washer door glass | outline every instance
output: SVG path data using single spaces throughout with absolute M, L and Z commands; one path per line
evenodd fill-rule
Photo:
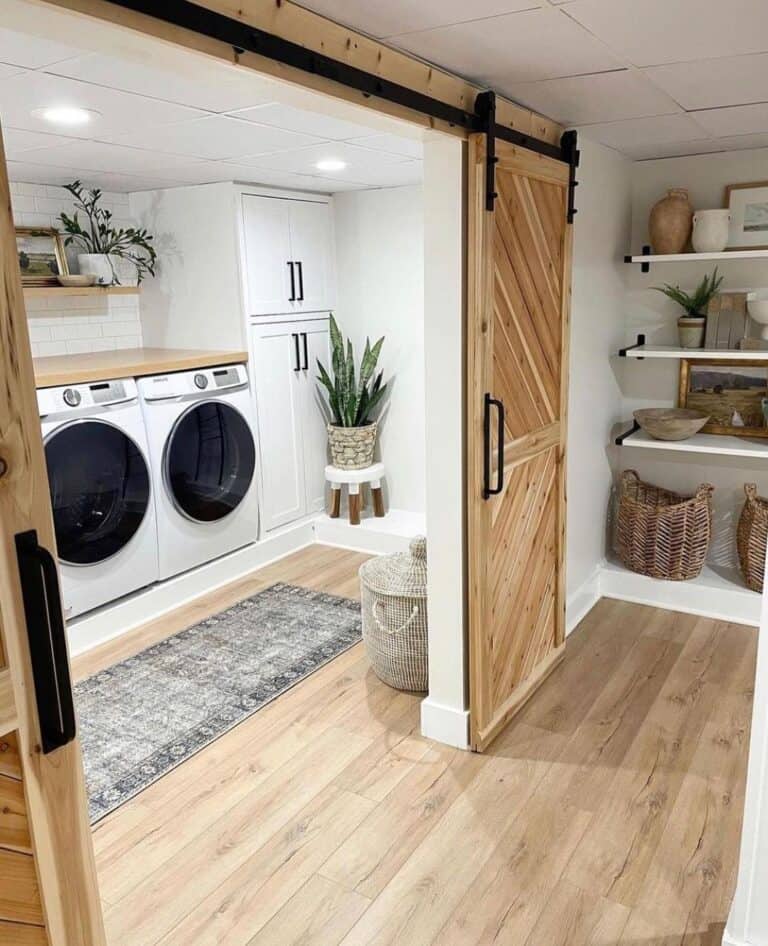
M 149 508 L 151 490 L 148 466 L 137 444 L 120 429 L 100 421 L 85 421 L 71 424 L 57 431 L 48 439 L 45 448 L 54 523 L 59 555 L 63 562 L 78 565 L 91 565 L 108 559 L 126 546 L 138 530 Z
M 244 498 L 250 486 L 255 471 L 255 448 L 251 430 L 242 415 L 233 407 L 225 403 L 209 401 L 191 407 L 177 422 L 166 445 L 165 460 L 166 485 L 177 508 L 190 519 L 202 522 L 210 522 L 222 519 L 234 510 Z

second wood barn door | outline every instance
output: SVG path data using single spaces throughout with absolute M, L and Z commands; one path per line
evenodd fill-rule
M 472 747 L 485 748 L 563 655 L 564 643 L 565 464 L 568 314 L 570 290 L 570 227 L 567 223 L 568 166 L 498 140 L 494 211 L 486 210 L 485 137 L 476 134 L 470 139 L 469 214 L 468 440 L 470 453 L 468 517 L 470 610 L 470 687 Z

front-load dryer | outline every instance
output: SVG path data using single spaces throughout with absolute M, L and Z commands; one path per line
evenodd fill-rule
M 37 398 L 42 427 L 65 611 L 68 617 L 76 616 L 157 581 L 158 575 L 156 523 L 147 440 L 135 382 L 132 378 L 95 383 L 38 389 Z
M 258 534 L 258 508 L 255 475 L 256 454 L 247 368 L 240 364 L 140 378 L 138 385 L 148 438 L 151 462 L 155 483 L 160 578 L 165 579 L 255 542 Z

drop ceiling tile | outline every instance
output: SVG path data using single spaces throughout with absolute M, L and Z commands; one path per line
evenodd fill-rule
M 670 115 L 594 124 L 583 127 L 585 135 L 590 138 L 624 153 L 629 153 L 631 148 L 639 146 L 652 146 L 694 141 L 708 138 L 706 132 L 691 118 L 685 114 Z
M 709 139 L 652 146 L 639 143 L 626 151 L 627 155 L 635 160 L 645 160 L 669 157 L 681 157 L 728 151 L 729 152 L 752 149 L 768 148 L 768 134 L 739 136 L 732 138 Z
M 0 117 L 5 125 L 24 130 L 47 132 L 61 131 L 33 114 L 34 110 L 57 105 L 72 105 L 96 111 L 100 114 L 92 123 L 76 128 L 66 128 L 66 135 L 79 138 L 99 137 L 128 132 L 134 129 L 147 129 L 160 124 L 187 120 L 206 113 L 188 107 L 147 98 L 38 72 L 13 77 L 0 82 Z
M 543 82 L 523 83 L 511 86 L 507 90 L 514 100 L 559 122 L 568 125 L 577 125 L 675 113 L 681 110 L 673 99 L 660 90 L 640 74 L 625 70 L 592 75 L 548 80 Z
M 420 184 L 423 179 L 423 165 L 421 161 L 406 161 L 399 164 L 386 167 L 373 168 L 366 171 L 356 171 L 354 175 L 355 179 L 366 186 L 373 187 L 394 187 Z
M 232 117 L 291 131 L 314 135 L 322 139 L 341 140 L 371 134 L 371 128 L 316 111 L 310 111 L 279 103 L 272 103 L 233 112 Z
M 672 97 L 686 110 L 703 109 L 768 101 L 768 53 L 743 56 L 727 57 L 649 67 L 643 71 L 648 78 Z
M 404 162 L 402 156 L 357 147 L 346 142 L 330 142 L 312 147 L 266 155 L 257 155 L 240 159 L 239 163 L 253 167 L 327 176 L 336 179 L 362 180 L 357 175 Z M 346 167 L 338 172 L 321 172 L 315 167 L 318 162 L 327 159 L 334 159 L 346 162 Z
M 0 31 L 0 61 L 10 64 L 31 69 L 37 69 L 64 60 L 78 56 L 82 53 L 82 49 L 68 45 L 40 36 L 3 27 Z
M 47 72 L 82 80 L 103 86 L 214 112 L 224 112 L 258 105 L 273 101 L 276 93 L 274 82 L 253 72 L 190 53 L 165 50 L 162 61 L 144 46 L 120 37 L 120 42 L 127 46 L 122 56 L 115 54 L 93 54 L 79 57 L 49 68 Z
M 728 137 L 768 132 L 768 103 L 703 110 L 689 113 L 695 120 L 712 135 L 718 137 Z
M 246 155 L 261 155 L 287 149 L 307 147 L 322 142 L 316 136 L 301 134 L 224 116 L 211 116 L 194 121 L 163 126 L 104 139 L 118 144 L 212 160 L 239 159 Z
M 82 171 L 129 174 L 151 174 L 163 177 L 163 171 L 175 167 L 187 167 L 191 162 L 189 156 L 180 156 L 99 142 L 77 140 L 72 143 L 26 153 L 30 160 L 36 164 L 78 168 Z
M 645 66 L 768 51 L 768 3 L 762 0 L 653 0 L 574 0 L 561 8 L 615 52 L 638 66 Z
M 338 22 L 377 37 L 433 28 L 486 17 L 492 17 L 511 12 L 543 6 L 542 0 L 476 0 L 470 5 L 464 0 L 387 0 L 361 0 L 354 2 L 347 0 L 301 0 L 300 5 Z
M 372 135 L 351 139 L 352 144 L 377 151 L 381 151 L 404 157 L 417 158 L 423 158 L 423 143 L 419 140 L 411 139 L 388 133 L 384 134 Z
M 5 63 L 0 62 L 0 81 L 4 80 L 16 75 L 21 75 L 25 71 L 20 67 Z
M 3 140 L 7 157 L 12 161 L 19 155 L 41 149 L 76 143 L 77 139 L 64 136 L 34 132 L 5 127 L 3 131 Z
M 600 72 L 619 68 L 623 65 L 597 40 L 559 10 L 549 8 L 526 11 L 447 27 L 392 37 L 392 42 L 403 49 L 478 82 L 489 85 L 503 92 L 513 83 Z

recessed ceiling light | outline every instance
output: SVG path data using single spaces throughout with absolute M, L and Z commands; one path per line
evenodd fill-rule
M 73 127 L 84 126 L 100 116 L 100 112 L 75 106 L 62 105 L 46 107 L 34 110 L 31 114 L 51 124 L 62 126 Z
M 324 159 L 317 162 L 315 166 L 317 170 L 331 172 L 344 170 L 347 166 L 347 162 L 339 159 Z

